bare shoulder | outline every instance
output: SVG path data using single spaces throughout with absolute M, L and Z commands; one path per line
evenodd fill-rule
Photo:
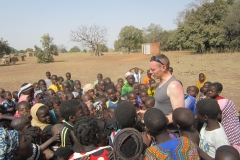
M 175 80 L 177 81 L 173 81 L 169 83 L 168 88 L 170 90 L 174 90 L 178 89 L 183 90 L 182 86 L 179 81 Z

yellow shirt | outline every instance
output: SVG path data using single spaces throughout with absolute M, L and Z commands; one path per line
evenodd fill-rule
M 147 92 L 148 92 L 148 95 L 153 97 L 156 91 L 156 88 L 152 89 L 151 91 L 150 87 Z
M 59 84 L 59 89 L 58 88 L 55 84 L 53 84 L 49 86 L 48 89 L 50 89 L 54 90 L 55 93 L 59 91 L 60 88 L 61 92 L 63 89 L 62 90 L 62 86 L 63 85 Z

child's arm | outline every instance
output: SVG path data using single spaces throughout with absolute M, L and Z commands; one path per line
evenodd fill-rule
M 143 70 L 139 68 L 138 69 L 142 72 L 140 74 L 144 73 L 144 70 Z
M 200 149 L 198 145 L 197 148 L 199 156 L 200 157 L 204 160 L 215 160 L 207 154 L 201 149 Z
M 60 141 L 60 134 L 56 134 L 44 143 L 41 145 L 40 146 L 41 150 L 43 151 L 50 145 L 52 145 L 50 144 L 56 141 Z
M 132 72 L 132 69 L 133 71 L 135 67 L 131 69 L 130 68 L 129 72 Z
M 13 116 L 2 115 L 1 114 L 0 119 L 3 119 L 12 120 L 16 118 Z

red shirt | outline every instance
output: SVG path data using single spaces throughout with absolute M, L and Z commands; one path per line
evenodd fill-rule
M 215 98 L 216 101 L 222 99 L 226 99 L 222 96 L 217 96 L 219 97 Z

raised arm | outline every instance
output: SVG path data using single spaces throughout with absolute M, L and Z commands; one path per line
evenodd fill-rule
M 143 70 L 139 68 L 138 69 L 142 72 L 140 74 L 144 73 L 144 70 Z
M 171 103 L 173 111 L 174 110 L 177 108 L 180 108 L 185 107 L 184 97 L 184 93 L 182 85 L 177 81 L 172 81 L 168 86 L 167 91 L 167 95 L 169 96 Z M 174 122 L 172 120 L 172 114 L 168 115 L 167 117 L 169 121 L 169 123 L 170 123 Z
M 128 71 L 131 72 L 132 72 L 132 69 L 133 71 L 135 67 L 133 68 L 132 68 Z

